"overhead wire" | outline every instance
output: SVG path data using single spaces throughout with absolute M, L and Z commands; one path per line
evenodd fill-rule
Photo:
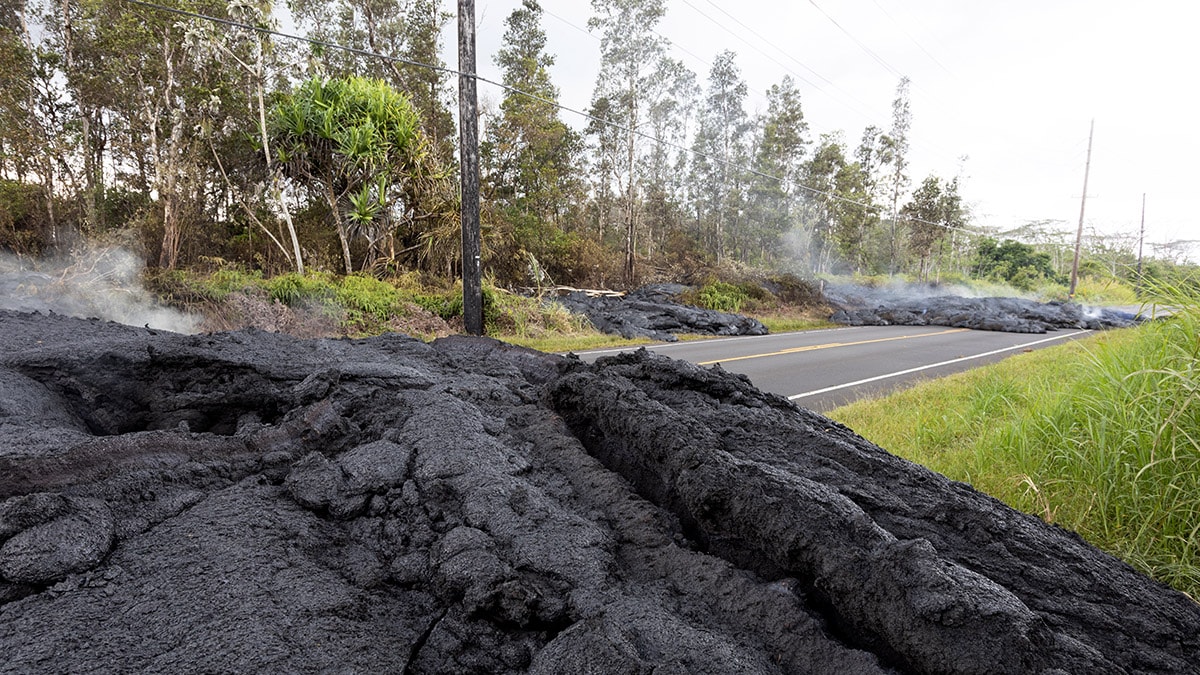
M 821 93 L 830 97 L 864 119 L 870 121 L 873 117 L 856 106 L 838 99 L 831 94 L 769 56 L 756 45 L 735 33 L 726 25 L 700 10 L 689 0 L 678 0 L 722 30 L 732 35 L 804 82 L 813 86 Z M 857 105 L 869 107 L 866 103 L 829 80 L 822 75 L 793 56 L 789 52 L 768 39 L 711 0 L 704 0 L 711 6 L 758 39 L 824 81 L 830 83 L 835 90 Z M 926 148 L 945 157 L 957 159 L 959 155 L 916 134 L 912 137 L 920 148 Z M 921 92 L 926 91 L 915 81 L 912 86 Z M 851 39 L 862 46 L 856 38 L 847 32 Z M 827 18 L 837 23 L 832 17 L 826 14 Z M 824 12 L 820 7 L 816 6 L 818 10 Z
M 948 68 L 904 27 L 887 9 L 880 4 L 878 0 L 872 0 L 873 4 L 886 16 L 894 23 L 895 23 L 910 41 L 915 45 L 935 64 L 952 77 L 956 77 L 954 73 Z
M 710 69 L 714 66 L 712 62 L 684 47 L 666 35 L 654 29 L 650 29 L 652 33 L 662 39 L 673 48 L 693 59 L 696 63 L 701 64 Z M 576 30 L 587 35 L 598 42 L 603 40 L 591 32 L 560 16 L 543 8 L 543 13 Z M 748 86 L 748 90 L 763 99 L 767 99 L 767 93 L 757 88 Z
M 469 73 L 446 66 L 439 66 L 401 57 L 386 55 L 329 41 L 291 34 L 273 29 L 159 4 L 145 0 L 123 0 L 127 3 L 181 16 L 313 45 L 343 51 L 357 55 L 389 61 L 458 76 L 465 76 L 554 107 L 558 109 L 667 147 L 715 162 L 724 166 L 742 171 L 748 174 L 782 183 L 787 182 L 783 178 L 701 151 L 668 141 L 630 127 L 564 105 L 558 102 L 473 73 Z M 863 202 L 796 182 L 795 186 L 809 193 L 826 197 L 832 200 L 862 207 L 871 210 L 880 210 L 880 206 Z M 912 217 L 907 217 L 909 221 L 975 234 L 972 230 Z
M 818 5 L 814 0 L 809 0 L 809 3 L 823 15 L 851 40 L 878 63 L 891 73 L 898 77 L 904 77 L 904 74 L 893 66 L 863 43 L 838 22 L 835 18 Z
M 725 24 L 717 20 L 687 0 L 678 0 L 711 23 L 740 41 L 802 82 L 812 87 L 817 91 L 832 98 L 833 96 L 820 85 L 808 78 L 796 72 L 791 68 L 763 50 L 757 45 L 732 30 Z M 869 120 L 871 116 L 856 106 L 865 104 L 833 84 L 833 87 L 856 104 L 851 106 L 842 100 L 841 104 L 863 118 Z M 718 6 L 710 2 L 713 7 L 730 17 L 740 25 L 784 55 L 788 56 L 786 52 L 763 38 L 751 29 Z M 798 61 L 796 62 L 822 80 L 830 81 Z

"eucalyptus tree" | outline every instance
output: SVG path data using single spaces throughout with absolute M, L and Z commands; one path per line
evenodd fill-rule
M 674 69 L 666 50 L 667 41 L 653 30 L 665 14 L 665 0 L 592 0 L 594 15 L 589 21 L 589 27 L 601 32 L 601 66 L 593 96 L 592 110 L 605 113 L 605 123 L 590 128 L 597 134 L 597 151 L 601 162 L 609 161 L 613 181 L 620 200 L 624 227 L 625 281 L 631 285 L 635 279 L 635 259 L 639 210 L 639 168 L 648 152 L 650 143 L 645 140 L 650 109 L 671 91 Z M 601 128 L 608 125 L 616 125 L 617 134 Z
M 669 61 L 664 79 L 671 84 L 665 95 L 653 103 L 647 111 L 647 131 L 657 142 L 651 143 L 639 175 L 644 185 L 644 246 L 647 256 L 653 256 L 661 244 L 669 239 L 672 233 L 682 231 L 687 218 L 688 180 L 687 170 L 691 159 L 687 146 L 692 130 L 700 93 L 695 74 L 678 61 Z
M 324 65 L 323 74 L 339 77 L 360 76 L 385 80 L 408 97 L 421 117 L 422 130 L 429 141 L 432 154 L 445 166 L 454 165 L 456 125 L 451 111 L 448 72 L 441 57 L 441 31 L 452 15 L 442 10 L 443 0 L 288 0 L 292 15 L 310 37 L 354 48 L 356 52 L 322 49 L 316 54 Z
M 38 122 L 35 116 L 36 105 L 32 104 L 36 96 L 33 85 L 37 54 L 32 42 L 23 0 L 0 0 L 0 177 L 23 182 L 33 170 L 31 164 L 36 158 L 34 150 L 39 135 L 33 131 Z
M 744 103 L 749 90 L 734 60 L 736 54 L 727 50 L 716 56 L 709 75 L 706 100 L 700 114 L 700 124 L 694 143 L 694 184 L 697 218 L 709 238 L 711 251 L 720 263 L 726 252 L 727 243 L 732 243 L 735 250 L 739 249 L 741 230 L 744 226 L 747 174 L 743 168 L 748 164 L 750 126 Z
M 902 76 L 896 90 L 896 95 L 892 105 L 892 125 L 887 135 L 883 140 L 886 161 L 890 168 L 887 180 L 891 209 L 890 237 L 889 242 L 890 260 L 889 265 L 890 271 L 895 272 L 899 263 L 899 257 L 902 251 L 901 239 L 902 233 L 898 225 L 898 211 L 901 198 L 910 181 L 908 174 L 909 133 L 912 117 L 909 95 L 910 79 Z
M 411 209 L 415 184 L 429 177 L 428 148 L 419 126 L 419 116 L 407 98 L 381 80 L 354 77 L 329 79 L 314 77 L 302 83 L 294 92 L 283 95 L 271 113 L 271 140 L 286 174 L 317 197 L 324 200 L 339 240 L 346 274 L 355 270 L 351 254 L 351 239 L 365 239 L 367 250 L 363 268 L 376 261 L 383 239 L 392 233 L 398 219 Z
M 858 272 L 869 268 L 869 226 L 873 216 L 873 209 L 869 201 L 866 175 L 859 163 L 848 159 L 845 145 L 840 133 L 823 135 L 809 159 L 801 168 L 801 180 L 806 193 L 804 217 L 810 268 L 815 274 L 829 271 L 835 259 Z
M 750 222 L 755 228 L 754 234 L 763 257 L 773 250 L 781 237 L 795 225 L 795 204 L 798 197 L 802 169 L 809 143 L 808 127 L 795 81 L 788 75 L 781 82 L 770 87 L 767 92 L 768 107 L 766 112 L 758 121 L 758 132 L 755 144 L 753 168 L 755 172 L 750 178 L 751 189 L 749 198 Z
M 513 228 L 520 246 L 546 263 L 555 243 L 562 241 L 563 220 L 571 194 L 579 191 L 578 161 L 582 148 L 582 139 L 560 119 L 557 105 L 558 89 L 552 84 L 549 73 L 555 57 L 545 52 L 546 36 L 541 26 L 542 8 L 533 0 L 524 0 L 524 4 L 507 17 L 503 45 L 494 59 L 503 72 L 503 84 L 509 87 L 500 105 L 500 118 L 487 127 L 480 151 L 484 172 L 483 181 L 493 203 L 500 205 L 501 215 Z
M 618 124 L 613 102 L 605 96 L 593 101 L 588 111 L 588 124 L 585 130 L 585 137 L 589 139 L 590 158 L 586 155 L 591 195 L 589 206 L 590 219 L 596 231 L 596 242 L 602 245 L 621 220 L 619 214 L 619 188 L 625 135 Z
M 902 207 L 901 214 L 909 233 L 908 241 L 909 249 L 917 258 L 917 277 L 926 282 L 931 271 L 933 257 L 937 250 L 945 241 L 950 233 L 963 228 L 966 223 L 966 214 L 959 191 L 958 178 L 946 182 L 934 175 L 929 175 L 913 193 L 909 202 Z
M 131 5 L 117 0 L 78 0 L 78 12 L 63 16 L 69 24 L 72 61 L 66 76 L 84 114 L 104 121 L 103 128 L 94 129 L 93 149 L 104 148 L 104 162 L 121 179 L 155 202 L 161 237 L 158 260 L 160 267 L 171 269 L 177 265 L 186 228 L 201 220 L 207 183 L 206 151 L 198 132 L 211 100 L 211 87 L 203 85 L 223 78 L 225 63 L 185 47 L 186 24 L 178 16 L 155 8 Z M 183 0 L 171 4 L 179 8 L 225 18 L 227 3 L 210 0 Z

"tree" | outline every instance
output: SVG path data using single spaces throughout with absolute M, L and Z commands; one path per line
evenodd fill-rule
M 867 267 L 867 228 L 873 216 L 869 200 L 866 176 L 859 163 L 847 161 L 845 146 L 839 134 L 824 134 L 811 158 L 802 168 L 801 179 L 807 191 L 805 217 L 811 270 L 815 273 L 825 272 L 830 266 L 835 253 L 846 264 L 860 271 Z
M 807 136 L 808 127 L 800 101 L 800 93 L 791 77 L 786 75 L 782 82 L 773 86 L 767 91 L 768 107 L 766 114 L 759 120 L 760 132 L 757 139 L 753 167 L 756 173 L 750 177 L 749 223 L 756 228 L 755 236 L 764 255 L 778 242 L 778 238 L 793 227 L 793 203 L 796 199 L 809 140 Z
M 196 21 L 190 26 L 187 38 L 191 48 L 199 52 L 212 52 L 220 58 L 236 65 L 244 77 L 248 90 L 245 100 L 249 103 L 254 119 L 256 138 L 267 173 L 257 192 L 265 193 L 276 214 L 284 221 L 291 246 L 290 251 L 258 217 L 248 198 L 239 200 L 245 213 L 276 246 L 299 274 L 304 275 L 303 257 L 295 225 L 283 191 L 282 171 L 272 151 L 268 126 L 266 94 L 270 66 L 279 65 L 267 62 L 274 53 L 268 34 L 246 29 L 220 30 L 210 22 Z M 269 2 L 259 3 L 249 0 L 231 0 L 228 9 L 235 20 L 253 26 L 273 28 Z M 214 143 L 214 136 L 220 133 L 209 119 L 203 126 L 214 161 L 226 183 L 231 182 L 220 154 Z M 214 91 L 213 100 L 217 106 L 226 103 L 234 97 L 218 97 Z
M 620 158 L 610 164 L 612 178 L 620 187 L 624 226 L 625 283 L 634 284 L 639 199 L 638 167 L 645 150 L 639 147 L 642 131 L 653 105 L 662 98 L 671 87 L 672 62 L 666 55 L 666 40 L 654 33 L 654 28 L 665 14 L 665 0 L 591 0 L 596 15 L 589 20 L 589 27 L 601 31 L 601 68 L 593 97 L 593 110 L 603 107 L 606 122 L 619 128 Z M 602 156 L 615 150 L 612 137 L 604 133 L 599 140 L 602 145 L 598 150 Z
M 931 174 L 922 183 L 902 209 L 901 214 L 909 230 L 909 247 L 918 259 L 918 276 L 923 282 L 928 279 L 932 256 L 936 247 L 943 243 L 949 233 L 965 226 L 965 213 L 958 190 L 958 178 L 945 182 Z
M 1055 278 L 1049 255 L 1035 250 L 1032 246 L 1008 239 L 1000 243 L 991 238 L 985 238 L 978 246 L 974 271 L 975 276 L 1006 282 L 1021 290 L 1031 290 L 1038 280 Z
M 402 212 L 407 188 L 426 173 L 427 146 L 419 128 L 419 118 L 408 99 L 382 81 L 355 77 L 340 79 L 308 79 L 294 92 L 283 96 L 271 113 L 272 142 L 287 175 L 325 201 L 340 241 L 346 274 L 354 272 L 349 241 L 356 236 L 365 240 L 368 248 L 364 268 L 375 260 L 382 238 L 391 232 L 398 209 Z
M 105 128 L 106 138 L 94 140 L 96 147 L 108 142 L 108 163 L 126 173 L 143 194 L 156 200 L 162 232 L 158 266 L 170 270 L 177 265 L 186 228 L 203 212 L 206 175 L 204 142 L 197 133 L 207 113 L 212 82 L 224 76 L 224 63 L 185 47 L 186 24 L 173 15 L 153 8 L 134 7 L 116 0 L 79 0 L 79 17 L 69 16 L 73 64 L 67 74 L 85 117 L 97 111 L 110 119 Z M 174 2 L 174 6 L 224 18 L 226 4 L 206 0 Z
M 707 97 L 701 112 L 699 129 L 693 146 L 696 151 L 693 172 L 697 219 L 703 232 L 709 235 L 710 250 L 719 263 L 725 255 L 727 240 L 732 240 L 734 250 L 738 248 L 741 222 L 744 217 L 746 175 L 739 167 L 747 165 L 748 153 L 747 135 L 750 127 L 744 105 L 748 90 L 734 61 L 735 54 L 727 50 L 716 56 L 710 73 Z
M 651 144 L 639 175 L 644 184 L 644 249 L 649 257 L 675 234 L 683 236 L 682 230 L 687 219 L 688 175 L 687 169 L 691 158 L 686 149 L 700 91 L 695 74 L 678 61 L 670 60 L 665 64 L 664 79 L 670 83 L 666 91 L 647 111 L 647 127 L 651 136 L 659 141 Z
M 322 49 L 317 51 L 326 68 L 320 73 L 336 77 L 360 76 L 384 80 L 406 95 L 421 118 L 422 131 L 429 144 L 431 154 L 443 168 L 455 165 L 455 124 L 449 101 L 448 75 L 441 57 L 440 40 L 443 28 L 452 15 L 441 10 L 442 0 L 290 0 L 291 11 L 310 37 L 354 48 L 355 52 Z M 396 57 L 412 63 L 406 63 L 386 57 Z
M 483 183 L 492 203 L 498 205 L 505 220 L 514 227 L 519 246 L 546 262 L 554 244 L 562 240 L 562 220 L 569 194 L 576 190 L 578 157 L 581 150 L 581 138 L 559 118 L 557 105 L 558 89 L 550 82 L 549 69 L 555 58 L 545 52 L 546 36 L 541 27 L 542 10 L 534 0 L 526 1 L 507 18 L 503 46 L 494 59 L 503 72 L 503 83 L 509 87 L 500 105 L 500 119 L 486 128 L 480 151 L 484 172 Z
M 893 102 L 893 116 L 891 128 L 887 136 L 883 138 L 884 161 L 891 166 L 888 181 L 891 210 L 891 222 L 889 246 L 890 252 L 889 268 L 894 274 L 899 264 L 899 258 L 902 248 L 900 240 L 901 232 L 898 227 L 898 210 L 901 197 L 909 182 L 907 173 L 909 144 L 908 135 L 911 125 L 911 109 L 909 95 L 910 80 L 906 77 L 902 77 L 896 89 L 896 96 Z

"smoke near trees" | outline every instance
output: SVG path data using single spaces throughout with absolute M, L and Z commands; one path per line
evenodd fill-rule
M 441 40 L 452 8 L 443 0 L 292 0 L 286 7 L 264 0 L 164 0 L 160 8 L 118 0 L 0 0 L 0 247 L 25 258 L 64 252 L 83 239 L 116 238 L 137 243 L 147 264 L 164 269 L 201 264 L 230 264 L 271 273 L 308 270 L 387 274 L 411 269 L 449 279 L 458 272 L 455 126 Z M 807 274 L 903 272 L 927 280 L 978 270 L 984 238 L 1028 240 L 1060 267 L 1059 242 L 1013 234 L 973 228 L 960 177 L 927 176 L 914 189 L 909 160 L 913 109 L 907 77 L 898 81 L 890 117 L 857 132 L 811 135 L 802 91 L 789 75 L 765 92 L 766 110 L 751 109 L 736 52 L 722 51 L 702 74 L 671 57 L 668 39 L 656 31 L 668 8 L 664 0 L 593 0 L 590 27 L 599 40 L 600 66 L 585 119 L 559 105 L 541 4 L 527 0 L 507 18 L 503 46 L 494 56 L 506 88 L 482 119 L 484 270 L 500 284 L 633 285 L 660 276 L 684 277 L 715 266 L 754 265 Z M 253 29 L 274 28 L 281 13 L 308 43 Z M 1130 242 L 1099 242 L 1103 260 L 1120 261 Z

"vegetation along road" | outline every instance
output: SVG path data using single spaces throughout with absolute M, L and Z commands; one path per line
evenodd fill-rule
M 782 395 L 809 409 L 824 412 L 864 397 L 896 390 L 923 379 L 939 377 L 997 361 L 1013 354 L 1057 344 L 1089 334 L 1086 330 L 1059 331 L 1046 334 L 1017 334 L 942 327 L 866 326 L 654 345 L 647 348 L 655 352 L 707 366 L 718 364 L 727 371 L 745 374 L 762 390 Z M 633 349 L 592 350 L 578 355 L 588 362 L 603 356 Z

